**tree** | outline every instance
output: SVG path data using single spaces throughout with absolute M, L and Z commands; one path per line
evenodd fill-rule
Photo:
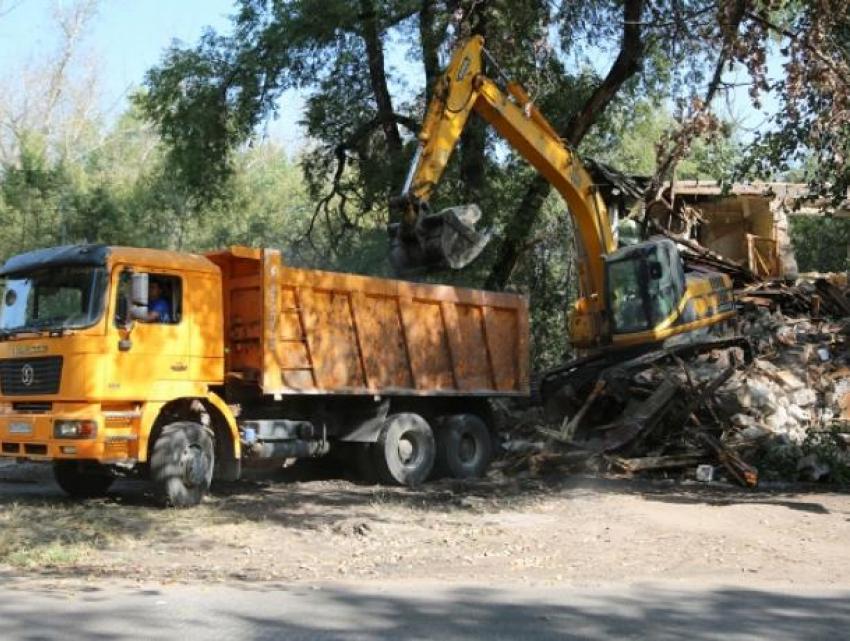
M 289 260 L 315 261 L 311 248 L 303 243 L 308 219 L 306 194 L 297 164 L 279 146 L 264 142 L 233 152 L 233 173 L 225 199 L 213 199 L 205 205 L 168 166 L 162 142 L 153 126 L 131 108 L 111 123 L 99 117 L 96 107 L 97 69 L 84 54 L 85 34 L 95 17 L 97 4 L 92 0 L 61 4 L 54 15 L 56 44 L 16 69 L 9 69 L 9 85 L 16 88 L 0 97 L 0 261 L 13 254 L 39 247 L 69 243 L 121 244 L 198 251 L 235 243 L 286 247 Z
M 79 0 L 54 8 L 51 27 L 58 33 L 57 45 L 2 81 L 6 88 L 0 95 L 0 163 L 14 163 L 21 152 L 26 138 L 35 133 L 44 138 L 47 154 L 61 156 L 98 142 L 91 139 L 97 118 L 96 100 L 98 92 L 98 77 L 96 64 L 82 55 L 85 38 L 97 12 L 99 0 Z
M 810 169 L 807 177 L 813 192 L 830 197 L 834 203 L 846 199 L 850 188 L 850 45 L 850 0 L 805 0 L 797 3 L 781 2 L 751 10 L 748 15 L 764 32 L 773 34 L 778 40 L 781 53 L 785 61 L 785 76 L 769 87 L 779 95 L 780 105 L 769 130 L 760 132 L 740 170 L 769 178 L 804 165 Z
M 268 2 L 241 0 L 230 37 L 208 32 L 196 47 L 170 49 L 163 64 L 148 74 L 145 91 L 138 100 L 142 110 L 156 123 L 170 147 L 169 158 L 177 173 L 198 193 L 215 194 L 229 175 L 233 150 L 250 138 L 258 122 L 274 113 L 276 96 L 289 86 L 312 89 L 305 118 L 308 133 L 317 143 L 303 163 L 311 194 L 318 204 L 313 216 L 340 234 L 386 221 L 386 198 L 399 188 L 410 153 L 406 145 L 416 131 L 426 93 L 439 72 L 438 55 L 456 39 L 473 32 L 492 35 L 489 46 L 510 71 L 539 78 L 541 101 L 580 87 L 588 98 L 586 108 L 563 119 L 576 139 L 580 139 L 620 87 L 636 71 L 643 44 L 630 34 L 638 33 L 643 1 L 628 0 L 625 10 L 605 1 L 584 12 L 569 7 L 552 11 L 544 0 L 468 2 L 358 0 Z M 588 15 L 600 26 L 613 15 L 626 24 L 624 47 L 606 81 L 593 84 L 585 72 L 566 78 L 562 62 L 547 51 L 547 43 L 563 18 L 577 21 L 562 37 L 569 40 L 585 33 L 575 24 Z M 463 186 L 455 193 L 482 194 L 485 172 L 499 171 L 493 159 L 493 142 L 475 125 L 463 138 L 459 171 L 449 175 L 449 183 Z M 389 32 L 409 38 L 408 54 L 421 60 L 426 82 L 414 92 L 393 92 L 384 49 Z M 485 208 L 497 218 L 504 204 L 493 198 L 493 207 Z M 551 100 L 553 107 L 564 105 L 565 100 Z
M 850 266 L 848 262 L 848 247 L 850 247 L 850 220 L 839 218 L 803 215 L 790 217 L 791 227 L 791 238 L 795 248 L 795 255 L 801 272 L 813 271 L 820 272 L 838 272 L 847 271 Z

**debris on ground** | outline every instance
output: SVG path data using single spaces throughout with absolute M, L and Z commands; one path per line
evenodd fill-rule
M 751 488 L 763 479 L 842 482 L 850 478 L 850 358 L 846 343 L 850 327 L 850 304 L 846 279 L 819 276 L 790 285 L 783 282 L 750 282 L 736 293 L 741 313 L 738 338 L 661 349 L 602 369 L 592 386 L 570 395 L 583 400 L 555 424 L 538 407 L 508 414 L 504 429 L 506 455 L 499 465 L 504 473 L 534 476 L 575 469 L 625 474 L 680 475 L 705 482 L 730 481 Z

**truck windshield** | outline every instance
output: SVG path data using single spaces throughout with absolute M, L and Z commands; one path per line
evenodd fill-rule
M 100 318 L 104 306 L 106 283 L 106 271 L 104 267 L 84 266 L 60 266 L 40 269 L 7 277 L 3 283 L 2 302 L 0 309 L 0 330 L 5 334 L 30 330 L 58 330 L 80 328 L 91 326 Z

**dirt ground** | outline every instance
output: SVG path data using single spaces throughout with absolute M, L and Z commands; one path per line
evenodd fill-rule
M 361 485 L 314 470 L 280 472 L 220 489 L 198 509 L 183 511 L 156 508 L 144 482 L 119 482 L 108 498 L 77 503 L 65 497 L 52 481 L 48 466 L 0 462 L 0 571 L 26 575 L 110 577 L 135 580 L 182 581 L 268 580 L 294 582 L 389 580 L 489 581 L 516 584 L 593 586 L 658 579 L 697 582 L 751 580 L 825 586 L 850 585 L 850 495 L 841 492 L 777 487 L 748 491 L 726 486 L 578 477 L 540 482 L 493 478 L 475 483 L 437 482 L 415 490 Z

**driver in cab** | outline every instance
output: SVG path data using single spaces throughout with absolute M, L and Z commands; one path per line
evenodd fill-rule
M 164 296 L 164 292 L 161 284 L 154 280 L 149 281 L 149 294 L 148 301 L 147 316 L 144 321 L 150 323 L 171 323 L 171 307 L 170 303 Z

